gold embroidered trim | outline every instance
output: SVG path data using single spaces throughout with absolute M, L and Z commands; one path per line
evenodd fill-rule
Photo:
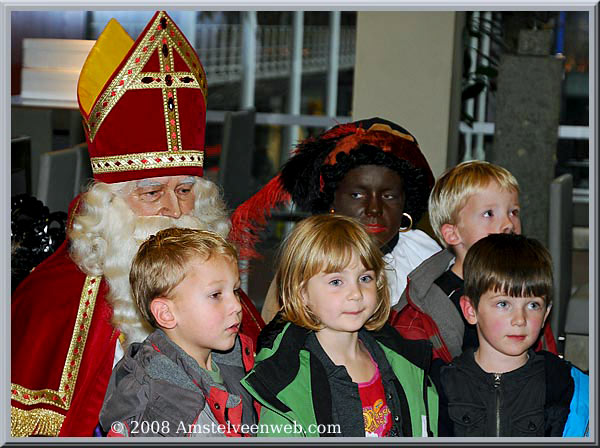
M 12 437 L 26 437 L 34 435 L 41 436 L 58 436 L 65 416 L 54 411 L 40 408 L 28 410 L 24 410 L 11 406 L 11 428 L 10 433 Z
M 179 118 L 178 103 L 176 93 L 176 89 L 168 85 L 165 80 L 165 88 L 162 89 L 163 107 L 163 111 L 165 119 L 166 138 L 168 151 L 176 151 L 181 149 L 181 137 L 179 131 Z M 166 56 L 162 52 L 158 52 L 161 72 L 169 71 L 169 69 L 174 67 L 174 52 L 170 50 Z M 173 80 L 171 76 L 170 80 L 172 85 Z
M 179 130 L 179 119 L 177 95 L 175 89 L 162 89 L 163 97 L 163 107 L 165 120 L 166 138 L 168 146 L 168 151 L 178 151 L 181 147 L 181 136 Z M 172 107 L 168 106 L 171 101 Z
M 67 232 L 69 232 L 72 228 L 73 222 L 80 203 L 81 201 L 81 196 L 78 196 L 77 199 L 76 203 L 73 205 L 72 210 L 68 218 L 68 222 L 66 228 Z
M 65 395 L 60 393 L 62 384 L 59 386 L 59 390 L 48 389 L 36 390 L 28 389 L 17 384 L 11 382 L 11 398 L 16 401 L 24 404 L 31 405 L 40 403 L 51 404 L 66 410 L 69 408 L 62 403 L 64 403 L 62 399 Z
M 99 288 L 101 281 L 101 277 L 87 276 L 81 293 L 80 302 L 70 344 L 62 374 L 58 390 L 47 389 L 37 390 L 28 389 L 17 384 L 11 382 L 11 399 L 28 406 L 41 403 L 55 406 L 68 411 L 71 402 L 73 391 L 75 387 L 84 349 L 88 334 Z
M 94 140 L 95 136 L 104 120 L 125 93 L 130 89 L 151 88 L 165 88 L 166 84 L 165 77 L 170 74 L 174 79 L 170 88 L 191 87 L 183 81 L 181 86 L 178 78 L 188 76 L 195 79 L 195 87 L 201 89 L 206 104 L 207 89 L 205 72 L 194 50 L 177 27 L 162 11 L 157 16 L 146 34 L 135 49 L 125 64 L 98 98 L 95 103 L 88 118 L 84 120 L 90 141 Z M 142 70 L 155 50 L 159 54 L 161 73 L 143 73 Z M 192 72 L 172 72 L 174 53 L 175 50 L 188 66 Z M 145 86 L 139 85 L 137 81 L 153 74 L 155 78 L 159 77 L 164 86 L 151 83 Z M 164 64 L 162 50 L 163 41 L 169 48 L 169 64 Z M 160 21 L 164 17 L 167 21 L 167 29 L 160 28 Z
M 170 85 L 167 85 L 165 77 L 166 73 L 152 72 L 146 72 L 138 74 L 128 87 L 128 90 L 155 88 L 167 89 L 168 88 L 194 88 L 198 89 L 200 86 L 197 79 L 190 76 L 190 72 L 176 72 L 168 73 L 172 75 L 172 80 Z M 152 78 L 152 81 L 148 82 L 141 81 L 145 78 Z M 188 78 L 190 80 L 186 82 L 182 80 Z
M 106 157 L 95 157 L 90 159 L 94 174 L 160 168 L 190 166 L 197 166 L 202 167 L 204 155 L 203 151 L 161 151 L 159 152 L 139 153 L 119 155 Z

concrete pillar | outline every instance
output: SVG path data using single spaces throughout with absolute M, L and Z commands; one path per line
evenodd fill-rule
M 451 11 L 414 12 L 413 11 L 358 12 L 357 23 L 356 54 L 352 118 L 359 119 L 377 116 L 389 119 L 405 127 L 415 135 L 436 177 L 447 167 L 458 163 L 458 126 L 460 118 L 460 101 L 462 70 L 462 34 L 464 23 L 464 13 Z
M 520 184 L 523 233 L 539 240 L 548 247 L 549 187 L 555 175 L 555 165 L 561 97 L 560 92 L 563 75 L 563 59 L 552 56 L 545 49 L 542 55 L 532 40 L 533 38 L 530 30 L 526 41 L 520 42 L 524 38 L 521 34 L 519 45 L 520 54 L 503 56 L 499 68 L 494 143 L 487 159 L 506 168 L 513 173 Z M 550 43 L 546 36 L 539 36 Z
M 337 113 L 338 85 L 339 57 L 341 13 L 340 11 L 330 11 L 329 29 L 330 35 L 329 41 L 328 60 L 327 79 L 326 114 L 331 117 L 335 117 Z
M 287 113 L 290 115 L 299 115 L 301 110 L 302 67 L 304 18 L 303 11 L 294 11 L 292 21 L 292 39 L 290 65 L 290 73 L 288 95 Z M 280 165 L 286 162 L 289 158 L 294 145 L 298 142 L 300 126 L 296 125 L 285 126 L 283 137 L 284 144 L 281 149 L 280 160 Z
M 243 69 L 241 101 L 240 109 L 246 109 L 254 107 L 255 101 L 255 85 L 256 63 L 256 44 L 257 22 L 257 15 L 256 11 L 246 11 L 242 13 L 242 65 Z

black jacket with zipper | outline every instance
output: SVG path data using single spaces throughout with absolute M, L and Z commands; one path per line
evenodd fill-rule
M 525 365 L 513 371 L 499 374 L 485 372 L 475 361 L 473 349 L 469 349 L 452 361 L 449 365 L 441 367 L 440 374 L 441 387 L 440 406 L 447 406 L 447 412 L 451 434 L 443 434 L 441 430 L 439 435 L 452 435 L 460 437 L 487 437 L 500 436 L 504 437 L 545 436 L 561 437 L 569 412 L 569 407 L 574 388 L 574 384 L 570 374 L 570 364 L 546 351 L 537 352 L 528 350 L 529 358 Z

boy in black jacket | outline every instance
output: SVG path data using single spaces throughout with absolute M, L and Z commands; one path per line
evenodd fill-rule
M 532 348 L 550 312 L 552 284 L 552 263 L 549 253 L 538 241 L 516 234 L 492 234 L 480 240 L 469 249 L 464 263 L 465 294 L 461 299 L 461 309 L 468 322 L 476 325 L 480 346 L 476 349 L 466 350 L 449 365 L 441 368 L 440 376 L 442 388 L 440 404 L 446 404 L 450 432 L 457 436 L 586 436 L 589 417 L 588 377 L 565 361 L 548 352 L 535 352 Z

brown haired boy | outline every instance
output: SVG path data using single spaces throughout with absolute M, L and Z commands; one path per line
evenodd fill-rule
M 464 262 L 465 294 L 461 300 L 461 307 L 468 322 L 476 326 L 480 344 L 476 350 L 470 348 L 454 359 L 450 365 L 441 368 L 442 403 L 447 404 L 451 433 L 456 436 L 580 436 L 586 435 L 589 418 L 588 397 L 589 377 L 553 353 L 532 350 L 552 307 L 551 296 L 553 287 L 551 258 L 547 250 L 536 240 L 513 234 L 491 234 L 473 245 L 467 254 Z

